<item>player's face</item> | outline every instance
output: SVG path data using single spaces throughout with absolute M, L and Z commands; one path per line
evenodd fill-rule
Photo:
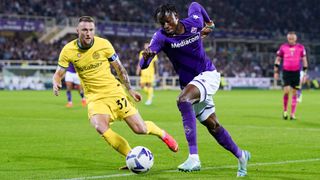
M 176 33 L 178 25 L 178 18 L 176 13 L 169 12 L 171 13 L 166 13 L 165 16 L 162 17 L 158 19 L 158 21 L 161 25 L 164 30 L 167 34 L 172 35 Z
M 297 38 L 296 34 L 288 34 L 287 37 L 288 43 L 291 44 L 295 44 L 297 40 Z
M 86 46 L 90 46 L 92 43 L 94 37 L 95 31 L 95 26 L 93 22 L 80 22 L 78 25 L 77 30 L 78 36 L 82 45 Z
M 149 43 L 144 43 L 144 49 L 147 49 L 149 47 Z

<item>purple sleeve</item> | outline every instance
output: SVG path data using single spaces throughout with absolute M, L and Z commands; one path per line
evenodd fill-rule
M 140 64 L 141 69 L 146 69 L 149 65 L 151 62 L 153 58 L 149 58 L 146 62 L 143 57 L 140 59 L 140 61 L 139 66 Z
M 209 22 L 211 21 L 206 11 L 199 3 L 195 2 L 194 2 L 190 4 L 188 11 L 188 16 L 191 16 L 195 14 L 197 15 L 201 15 L 203 18 L 204 22 Z
M 163 44 L 164 40 L 164 38 L 165 37 L 161 36 L 161 32 L 159 31 L 157 31 L 153 36 L 150 42 L 149 47 L 152 50 L 150 51 L 156 52 L 157 55 L 162 49 L 164 42 Z M 149 60 L 144 60 L 143 56 L 140 60 L 140 65 L 141 69 L 144 69 L 148 67 L 151 62 L 153 58 L 154 57 L 147 59 Z

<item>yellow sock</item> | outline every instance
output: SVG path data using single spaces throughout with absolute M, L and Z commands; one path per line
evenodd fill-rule
M 153 96 L 153 87 L 149 87 L 147 91 L 147 96 L 148 100 L 152 100 Z
M 145 123 L 147 127 L 147 134 L 150 134 L 155 135 L 162 139 L 164 136 L 164 131 L 151 121 L 145 121 Z
M 131 148 L 126 139 L 125 139 L 113 131 L 112 131 L 110 127 L 106 132 L 102 133 L 104 134 L 102 135 L 106 142 L 107 142 L 117 151 L 121 154 L 125 156 L 128 154 L 131 149 Z

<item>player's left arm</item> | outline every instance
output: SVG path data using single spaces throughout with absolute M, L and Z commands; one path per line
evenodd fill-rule
M 138 102 L 141 100 L 141 95 L 137 92 L 132 89 L 129 77 L 127 72 L 119 59 L 118 58 L 115 60 L 110 62 L 110 64 L 114 67 L 119 78 L 121 82 L 126 88 L 130 94 L 134 99 L 137 103 Z
M 202 21 L 201 24 L 205 25 L 201 31 L 200 34 L 201 34 L 201 38 L 205 38 L 206 37 L 212 32 L 213 32 L 214 28 L 215 28 L 215 24 L 213 22 L 209 17 L 209 16 L 206 11 L 199 3 L 195 2 L 194 2 L 190 4 L 188 11 L 188 16 L 196 15 L 200 15 L 201 16 L 200 20 Z
M 305 55 L 302 59 L 303 63 L 303 72 L 304 70 L 303 76 L 302 83 L 305 83 L 307 79 L 307 75 L 308 65 L 307 58 Z

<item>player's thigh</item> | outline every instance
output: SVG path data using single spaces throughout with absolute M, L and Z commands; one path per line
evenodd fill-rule
M 189 84 L 192 84 L 198 88 L 200 92 L 200 102 L 205 101 L 209 95 L 210 96 L 212 97 L 217 91 L 219 89 L 221 77 L 220 76 L 220 72 L 219 74 L 216 70 L 214 71 L 206 71 L 200 74 L 193 79 Z
M 72 73 L 68 71 L 67 71 L 65 75 L 65 82 L 72 82 L 73 84 L 73 77 L 72 74 L 74 73 Z
M 196 117 L 201 123 L 208 119 L 209 117 L 210 116 L 215 113 L 216 109 L 215 108 L 215 104 L 213 100 L 212 96 L 208 95 L 205 100 L 198 103 L 193 104 L 193 108 L 195 112 L 196 116 Z
M 90 117 L 90 121 L 93 127 L 101 134 L 102 134 L 109 128 L 110 116 L 111 115 L 105 114 L 95 114 Z

